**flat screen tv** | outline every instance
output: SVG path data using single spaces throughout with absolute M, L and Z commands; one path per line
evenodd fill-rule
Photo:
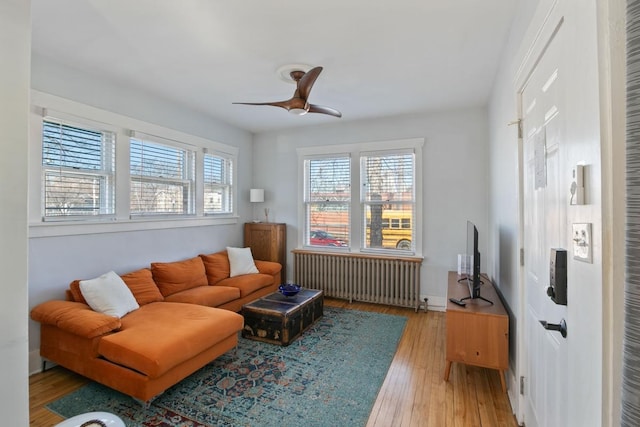
M 468 257 L 466 281 L 469 289 L 469 297 L 463 298 L 461 300 L 472 299 L 480 299 L 492 304 L 494 303 L 486 299 L 481 296 L 481 287 L 483 283 L 481 279 L 480 268 L 481 268 L 480 257 L 480 253 L 478 249 L 478 230 L 474 223 L 467 221 L 467 245 L 466 254 Z

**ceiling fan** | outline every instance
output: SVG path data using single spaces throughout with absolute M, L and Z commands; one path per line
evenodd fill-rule
M 308 97 L 312 87 L 324 67 L 318 66 L 306 72 L 298 69 L 291 70 L 289 74 L 291 79 L 296 83 L 296 89 L 292 98 L 284 101 L 255 103 L 235 102 L 232 104 L 251 105 L 263 105 L 281 107 L 293 114 L 299 115 L 303 115 L 307 113 L 317 113 L 326 114 L 337 117 L 343 116 L 338 110 L 328 107 L 308 103 Z

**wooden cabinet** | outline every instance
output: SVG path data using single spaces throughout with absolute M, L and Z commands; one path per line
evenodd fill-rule
M 286 280 L 286 261 L 287 257 L 286 246 L 286 224 L 282 223 L 245 223 L 244 228 L 244 246 L 251 248 L 253 259 L 277 262 L 282 265 L 281 279 L 284 283 Z
M 493 285 L 485 275 L 482 279 L 484 283 L 481 288 L 481 296 L 495 303 L 493 305 L 480 299 L 465 299 L 466 307 L 461 307 L 447 300 L 446 319 L 446 358 L 445 381 L 448 381 L 452 361 L 499 370 L 503 391 L 506 391 L 505 374 L 508 368 L 509 358 L 509 320 L 508 315 Z M 469 296 L 469 290 L 465 281 L 458 283 L 459 276 L 453 271 L 448 273 L 448 293 L 447 298 L 461 299 Z

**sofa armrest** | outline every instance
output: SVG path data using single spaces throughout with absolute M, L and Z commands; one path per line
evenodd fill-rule
M 275 275 L 281 271 L 282 267 L 280 263 L 270 261 L 254 260 L 256 267 L 260 273 L 264 274 Z
M 114 330 L 121 327 L 121 322 L 119 318 L 93 311 L 88 305 L 77 302 L 54 300 L 42 303 L 34 307 L 31 311 L 31 318 L 41 323 L 52 325 L 76 335 L 88 338 L 93 338 Z

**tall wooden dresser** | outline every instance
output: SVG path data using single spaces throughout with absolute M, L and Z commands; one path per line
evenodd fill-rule
M 282 265 L 281 280 L 286 283 L 286 264 L 287 260 L 286 243 L 286 223 L 245 223 L 244 228 L 244 246 L 251 248 L 253 259 L 277 262 Z

